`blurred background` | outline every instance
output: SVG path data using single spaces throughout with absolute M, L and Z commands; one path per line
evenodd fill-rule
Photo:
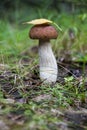
M 16 1 L 8 0 L 4 0 L 0 2 L 0 18 L 6 19 L 5 18 L 9 19 L 9 21 L 13 22 L 17 20 L 19 20 L 19 22 L 20 22 L 27 19 L 29 20 L 34 19 L 38 17 L 45 17 L 49 18 L 53 17 L 53 13 L 54 13 L 54 17 L 59 15 L 61 13 L 67 13 L 71 14 L 70 13 L 72 14 L 70 15 L 75 14 L 87 12 L 87 0 L 14 0 Z
M 21 56 L 22 54 L 28 56 L 26 55 L 30 56 L 32 55 L 28 53 L 34 53 L 32 48 L 34 44 L 35 45 L 37 46 L 37 39 L 36 41 L 30 40 L 28 34 L 31 27 L 30 25 L 24 25 L 21 23 L 35 19 L 41 18 L 45 18 L 51 20 L 55 22 L 61 27 L 63 31 L 61 33 L 59 30 L 59 36 L 57 40 L 53 40 L 52 42 L 55 42 L 55 46 L 53 43 L 53 49 L 55 53 L 56 57 L 60 57 L 61 58 L 66 59 L 67 55 L 72 59 L 70 60 L 76 60 L 80 61 L 83 60 L 87 61 L 87 0 L 14 0 L 16 1 L 8 0 L 4 0 L 0 2 L 0 61 L 8 62 L 9 58 L 16 57 L 16 58 Z

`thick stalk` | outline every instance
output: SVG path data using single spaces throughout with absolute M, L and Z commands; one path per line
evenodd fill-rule
M 52 51 L 51 45 L 49 40 L 39 40 L 39 52 L 40 66 L 40 75 L 41 81 L 42 79 L 45 83 L 49 83 L 56 82 L 57 78 L 58 71 L 57 64 L 55 57 Z

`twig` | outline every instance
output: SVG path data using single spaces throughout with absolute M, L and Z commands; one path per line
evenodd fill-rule
M 78 77 L 77 79 L 76 75 L 74 75 L 71 71 L 66 68 L 67 67 L 62 66 L 60 62 L 58 62 L 59 66 L 68 72 L 75 78 L 78 80 Z

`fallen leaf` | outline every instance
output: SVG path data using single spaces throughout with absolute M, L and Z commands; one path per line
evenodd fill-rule
M 40 18 L 42 19 L 36 19 L 29 22 L 25 22 L 24 24 L 31 24 L 35 25 L 46 24 L 52 23 L 52 21 L 46 19 Z
M 40 19 L 36 19 L 29 22 L 22 23 L 25 24 L 30 24 L 35 25 L 48 24 L 52 24 L 56 26 L 61 32 L 63 30 L 58 26 L 59 25 L 54 22 L 47 19 L 42 18 Z

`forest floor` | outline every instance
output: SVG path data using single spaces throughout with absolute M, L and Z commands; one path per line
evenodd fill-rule
M 39 68 L 37 64 L 35 67 L 35 65 L 30 68 L 29 69 L 29 65 L 33 64 L 33 60 L 26 59 L 22 59 L 17 66 L 16 70 L 14 67 L 10 69 L 8 66 L 1 66 L 2 70 L 0 73 L 0 84 L 1 88 L 0 101 L 0 129 L 3 130 L 11 130 L 9 129 L 17 130 L 21 129 L 22 130 L 33 129 L 48 130 L 52 129 L 53 130 L 59 129 L 57 130 L 86 130 L 87 128 L 87 84 L 86 80 L 87 72 L 83 73 L 83 68 L 81 63 L 81 65 L 77 63 L 72 63 L 58 62 L 59 72 L 58 80 L 55 84 L 47 85 L 49 84 L 44 84 L 40 81 L 39 76 L 39 72 L 38 74 Z M 85 68 L 87 70 L 86 65 Z

